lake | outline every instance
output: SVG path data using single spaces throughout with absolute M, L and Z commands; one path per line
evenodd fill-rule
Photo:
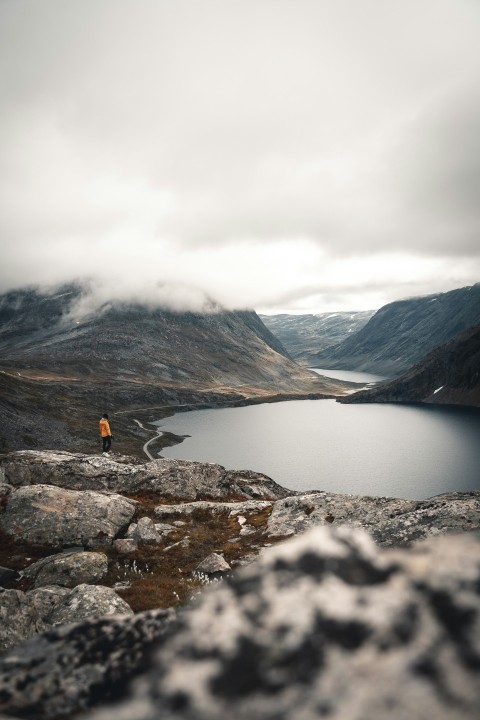
M 323 490 L 334 492 L 422 499 L 437 494 L 450 491 L 480 490 L 480 409 L 425 405 L 371 404 L 343 405 L 332 400 L 301 400 L 234 408 L 204 410 L 181 413 L 157 422 L 159 428 L 181 435 L 191 435 L 180 444 L 162 451 L 163 457 L 219 463 L 229 469 L 247 469 L 265 473 L 283 486 L 295 490 Z

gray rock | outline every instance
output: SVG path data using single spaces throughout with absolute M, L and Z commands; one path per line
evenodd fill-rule
M 73 552 L 71 553 L 62 553 L 46 557 L 24 569 L 23 575 L 34 579 L 34 586 L 39 587 L 51 585 L 58 585 L 71 588 L 83 583 L 92 584 L 99 582 L 106 576 L 108 569 L 108 559 L 104 553 L 90 552 Z
M 54 607 L 70 592 L 66 589 L 58 587 L 33 591 L 26 593 L 19 590 L 6 590 L 0 589 L 0 651 L 7 649 L 44 630 L 49 626 L 47 620 Z
M 172 517 L 178 515 L 188 518 L 197 512 L 210 512 L 212 515 L 217 514 L 227 513 L 232 516 L 241 515 L 245 513 L 256 513 L 261 512 L 272 507 L 271 501 L 262 501 L 252 500 L 245 502 L 223 502 L 197 501 L 166 505 L 168 504 L 160 505 L 155 508 L 155 515 L 162 519 L 167 519 Z
M 0 651 L 12 647 L 54 625 L 67 623 L 114 614 L 133 614 L 130 606 L 117 595 L 112 588 L 82 584 L 73 589 L 56 586 L 37 588 L 26 593 L 18 590 L 0 590 Z
M 112 588 L 82 584 L 76 587 L 58 603 L 48 617 L 49 625 L 55 625 L 75 622 L 87 618 L 93 618 L 117 614 L 133 615 L 133 612 L 128 604 L 116 594 Z
M 135 511 L 136 504 L 132 501 L 115 494 L 107 495 L 89 491 L 73 491 L 47 485 L 36 485 L 18 488 L 8 496 L 6 506 L 0 517 L 0 529 L 15 540 L 55 547 L 77 544 L 91 547 L 110 544 L 117 534 L 127 527 Z
M 257 530 L 254 526 L 248 525 L 243 525 L 241 528 L 240 532 L 240 536 L 242 537 L 250 535 L 255 533 Z
M 120 554 L 129 554 L 137 551 L 138 547 L 137 543 L 131 538 L 125 538 L 123 539 L 118 539 L 114 541 L 113 545 L 116 551 Z
M 0 657 L 0 711 L 16 714 L 37 720 L 52 720 L 69 716 L 91 706 L 101 698 L 103 702 L 121 694 L 126 681 L 140 671 L 154 643 L 160 641 L 165 631 L 175 616 L 172 610 L 157 610 L 128 617 L 111 617 L 88 621 L 66 626 L 58 626 L 12 650 Z
M 126 464 L 106 456 L 50 451 L 19 451 L 0 457 L 0 470 L 4 471 L 5 481 L 16 487 L 38 484 L 49 484 L 73 490 L 90 490 L 131 494 L 149 492 L 156 492 L 160 497 L 173 498 L 181 497 L 192 500 L 203 498 L 223 499 L 233 494 L 248 498 L 261 498 L 276 499 L 291 494 L 265 475 L 248 471 L 226 471 L 221 465 L 165 459 L 164 458 L 141 464 Z
M 128 532 L 128 536 L 138 544 L 157 544 L 161 541 L 161 537 L 156 529 L 154 521 L 147 517 L 141 517 L 131 530 L 130 531 L 131 525 Z
M 113 707 L 89 714 L 89 720 L 200 720 L 279 720 L 313 720 L 319 717 L 355 720 L 475 720 L 480 703 L 480 539 L 473 534 L 429 539 L 407 550 L 380 551 L 364 532 L 347 528 L 319 527 L 263 553 L 259 561 L 241 570 L 201 596 L 196 605 L 184 612 L 155 655 L 150 668 L 132 688 L 131 698 Z
M 231 569 L 231 567 L 221 554 L 215 553 L 211 553 L 195 568 L 194 573 L 204 573 L 208 575 L 214 575 L 226 572 Z
M 180 521 L 179 523 L 178 521 L 172 524 L 162 523 L 155 523 L 155 528 L 158 534 L 164 538 L 173 532 L 174 532 L 179 528 L 184 527 L 187 523 Z
M 450 493 L 421 501 L 405 500 L 393 498 L 368 497 L 320 492 L 312 492 L 282 499 L 274 503 L 267 525 L 267 534 L 273 538 L 289 537 L 303 532 L 312 527 L 344 524 L 369 530 L 380 545 L 387 546 L 406 546 L 419 539 L 444 533 L 475 530 L 480 528 L 480 493 Z

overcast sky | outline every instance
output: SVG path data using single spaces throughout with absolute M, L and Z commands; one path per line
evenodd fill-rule
M 468 285 L 480 280 L 480 15 L 479 0 L 0 0 L 0 241 L 2 245 L 0 291 L 28 284 L 52 284 L 87 276 L 93 278 L 99 296 L 165 302 L 176 307 L 199 307 L 206 296 L 229 307 L 251 307 L 264 312 L 309 312 L 376 308 L 391 300 Z

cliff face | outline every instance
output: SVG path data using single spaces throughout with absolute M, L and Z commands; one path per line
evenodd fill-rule
M 399 378 L 371 389 L 358 392 L 339 401 L 349 403 L 374 402 L 415 402 L 422 401 L 432 403 L 480 406 L 480 323 L 461 334 L 455 339 L 431 352 L 420 362 Z
M 476 285 L 440 294 L 394 302 L 381 308 L 361 330 L 334 347 L 318 353 L 315 357 L 315 365 L 321 367 L 376 372 L 380 374 L 398 376 L 423 358 L 428 352 L 452 339 L 461 332 L 480 322 L 480 283 Z
M 294 359 L 304 365 L 312 366 L 316 364 L 316 354 L 320 351 L 336 345 L 361 329 L 373 315 L 375 311 L 363 311 L 359 312 L 344 312 L 297 315 L 282 314 L 278 315 L 260 315 L 261 320 L 280 341 Z

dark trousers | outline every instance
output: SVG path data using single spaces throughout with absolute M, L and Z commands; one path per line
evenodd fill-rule
M 106 437 L 102 437 L 102 444 L 103 442 L 102 452 L 108 452 L 111 446 L 111 436 L 104 436 Z

